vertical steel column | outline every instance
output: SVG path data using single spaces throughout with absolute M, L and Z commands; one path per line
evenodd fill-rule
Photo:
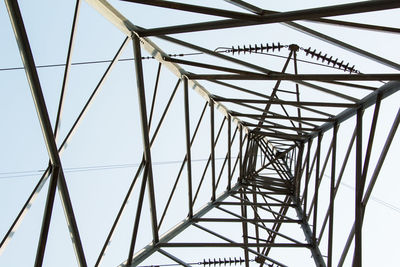
M 52 168 L 52 172 L 49 184 L 48 193 L 46 201 L 41 230 L 40 236 L 38 244 L 35 262 L 35 267 L 43 266 L 42 265 L 45 251 L 50 224 L 53 207 L 55 196 L 57 186 L 57 182 L 59 174 L 59 166 L 53 165 Z
M 81 0 L 77 0 L 76 2 L 74 15 L 69 44 L 67 55 L 67 57 L 63 79 L 58 108 L 54 130 L 54 135 L 57 140 L 59 130 L 61 123 L 61 119 L 63 108 L 64 101 L 68 80 L 71 64 L 72 53 L 77 25 L 78 17 L 79 17 L 80 5 Z
M 308 185 L 310 177 L 310 159 L 311 147 L 312 143 L 310 138 L 307 143 L 307 147 L 306 168 L 306 175 L 305 186 L 303 196 L 304 204 L 303 202 L 303 207 L 305 218 L 307 218 L 307 213 L 306 215 L 307 209 L 307 203 L 308 189 Z
M 362 267 L 362 201 L 363 191 L 361 177 L 362 179 L 362 128 L 363 110 L 359 109 L 357 112 L 357 125 L 356 132 L 357 130 L 356 143 L 356 166 L 355 181 L 356 186 L 355 207 L 355 242 L 353 262 L 353 266 L 358 267 Z
M 239 178 L 241 182 L 243 178 L 243 159 L 242 155 L 243 139 L 243 126 L 241 125 L 237 126 L 239 127 Z
M 244 196 L 245 196 L 243 187 L 239 190 L 241 191 L 240 196 L 241 194 L 241 204 L 242 202 L 241 209 L 241 214 L 244 219 L 246 219 L 242 221 L 242 225 L 243 241 L 245 246 L 244 248 L 245 266 L 248 267 L 249 267 L 249 259 L 248 240 L 248 230 L 247 221 L 244 221 L 247 220 L 247 205 L 245 205 L 244 200 Z
M 290 46 L 290 50 L 291 48 L 294 52 L 293 54 L 294 66 L 294 70 L 296 75 L 298 74 L 297 61 L 297 51 L 299 50 L 299 46 L 294 44 L 293 44 L 291 45 Z M 300 97 L 299 84 L 297 83 L 295 84 L 296 90 L 296 98 L 297 102 L 300 102 Z M 299 106 L 297 109 L 297 114 L 299 118 L 301 118 L 301 109 Z M 298 123 L 300 131 L 301 133 L 302 128 L 302 124 L 300 119 Z
M 17 0 L 5 0 L 5 2 L 7 9 L 17 42 L 25 70 L 38 117 L 51 163 L 60 168 L 60 172 L 58 182 L 58 186 L 62 203 L 69 228 L 73 245 L 79 266 L 87 266 L 84 253 L 70 198 L 62 169 L 61 161 L 58 152 L 45 102 L 36 68 L 28 39 L 20 11 Z
M 155 104 L 158 88 L 159 81 L 160 77 L 161 67 L 162 67 L 162 63 L 159 63 L 157 73 L 154 89 L 152 100 L 151 109 L 150 107 L 149 121 L 148 125 L 149 129 L 151 129 L 152 119 L 153 119 L 153 115 Z
M 134 52 L 137 86 L 139 106 L 140 106 L 141 124 L 143 143 L 144 154 L 147 168 L 148 168 L 148 180 L 147 178 L 148 185 L 150 204 L 152 226 L 153 236 L 153 241 L 158 244 L 159 238 L 158 233 L 157 220 L 155 200 L 154 187 L 151 156 L 149 137 L 149 133 L 146 106 L 145 91 L 144 87 L 143 72 L 142 66 L 140 41 L 138 37 L 134 34 L 132 35 Z
M 336 161 L 336 154 L 337 136 L 338 126 L 339 125 L 335 124 L 333 130 L 332 150 L 331 165 L 331 173 L 330 194 L 329 216 L 328 244 L 328 252 L 327 265 L 328 267 L 332 267 L 333 245 L 333 228 L 334 205 L 335 191 Z
M 364 191 L 365 186 L 366 178 L 368 171 L 371 153 L 377 124 L 379 113 L 381 102 L 381 95 L 378 95 L 377 98 L 375 105 L 374 113 L 370 131 L 369 138 L 366 150 L 365 155 L 363 166 L 362 175 L 361 182 L 362 180 L 361 186 L 362 184 L 362 191 Z
M 232 177 L 231 170 L 231 148 L 232 144 L 231 139 L 231 119 L 230 115 L 227 116 L 228 126 L 228 185 L 227 189 L 230 190 L 231 188 L 231 181 Z
M 216 197 L 216 188 L 215 169 L 215 149 L 214 142 L 215 138 L 214 125 L 214 103 L 212 99 L 211 98 L 209 103 L 210 109 L 210 130 L 211 134 L 210 135 L 211 139 L 210 145 L 211 143 L 211 164 L 212 184 L 212 201 L 215 201 Z
M 301 143 L 299 150 L 298 156 L 295 169 L 295 195 L 296 199 L 299 198 L 300 198 L 300 190 L 302 171 L 302 165 L 304 149 L 304 143 Z
M 380 155 L 374 171 L 372 175 L 368 186 L 364 195 L 362 203 L 363 209 L 363 215 L 365 211 L 365 208 L 367 204 L 377 179 L 382 166 L 384 162 L 389 149 L 395 135 L 397 129 L 400 123 L 400 109 L 399 109 L 394 122 L 388 136 L 387 137 L 383 148 Z M 338 265 L 338 267 L 342 267 L 343 265 L 349 249 L 351 245 L 355 232 L 355 222 L 354 222 L 350 233 L 348 237 L 344 248 L 341 255 Z
M 144 174 L 143 174 L 141 186 L 139 194 L 137 207 L 136 209 L 136 213 L 133 230 L 132 234 L 130 247 L 129 249 L 127 261 L 127 265 L 129 265 L 132 263 L 132 259 L 135 247 L 139 225 L 143 203 L 144 196 L 145 192 L 147 179 L 148 175 L 148 165 L 145 166 Z
M 188 83 L 188 79 L 185 77 L 183 78 L 184 82 L 184 101 L 185 117 L 185 121 L 186 143 L 186 148 L 187 152 L 186 157 L 187 163 L 188 185 L 188 198 L 189 218 L 193 218 L 193 208 L 192 201 L 193 203 L 192 192 L 192 179 L 191 158 L 191 148 L 190 131 L 189 110 Z
M 323 134 L 319 133 L 318 138 L 317 145 L 317 149 L 316 154 L 317 152 L 316 167 L 315 184 L 314 199 L 315 201 L 313 213 L 313 242 L 317 243 L 316 235 L 317 231 L 317 221 L 318 201 L 318 184 L 319 180 L 320 164 L 320 149 L 321 145 L 322 135 Z

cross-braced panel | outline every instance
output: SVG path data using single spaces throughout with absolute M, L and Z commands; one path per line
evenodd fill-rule
M 370 229 L 384 226 L 394 236 L 399 210 L 397 206 L 371 195 L 380 175 L 388 180 L 387 195 L 395 196 L 396 160 L 391 146 L 398 146 L 400 67 L 397 53 L 399 28 L 395 20 L 400 4 L 396 1 L 377 1 L 346 3 L 322 7 L 286 6 L 284 2 L 267 5 L 236 0 L 194 3 L 128 0 L 124 1 L 88 0 L 60 7 L 57 14 L 68 14 L 72 27 L 68 33 L 56 29 L 62 38 L 52 38 L 65 43 L 64 52 L 48 56 L 52 64 L 37 64 L 45 56 L 43 48 L 50 35 L 34 27 L 58 22 L 29 12 L 29 4 L 4 0 L 10 22 L 7 38 L 14 46 L 9 58 L 16 58 L 17 44 L 23 67 L 3 67 L 0 71 L 2 82 L 11 88 L 26 78 L 23 93 L 4 93 L 5 98 L 16 98 L 17 105 L 4 104 L 4 110 L 13 110 L 7 124 L 7 138 L 12 140 L 5 151 L 25 156 L 2 158 L 7 167 L 1 172 L 6 197 L 11 204 L 4 212 L 7 218 L 1 226 L 0 262 L 9 265 L 22 260 L 16 256 L 23 248 L 27 255 L 20 264 L 80 266 L 194 265 L 297 266 L 357 266 L 378 264 L 368 254 L 377 244 Z M 383 253 L 389 256 L 392 245 L 383 232 L 378 234 Z M 365 210 L 370 199 L 384 206 L 396 215 L 381 214 L 379 208 Z M 16 120 L 37 129 L 22 134 L 14 129 Z M 14 178 L 29 177 L 22 186 L 15 186 Z M 62 53 L 65 64 L 53 61 Z M 30 166 L 41 170 L 16 172 Z M 20 146 L 22 136 L 31 146 Z M 385 265 L 393 264 L 393 258 L 386 257 Z M 27 104 L 29 87 L 33 100 Z M 74 54 L 82 57 L 74 62 Z M 41 128 L 43 140 L 37 135 Z M 36 109 L 38 120 L 32 115 Z M 97 57 L 83 60 L 88 55 Z M 371 24 L 371 18 L 380 23 Z

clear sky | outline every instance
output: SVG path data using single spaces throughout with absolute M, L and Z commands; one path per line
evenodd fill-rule
M 61 158 L 88 265 L 93 267 L 142 157 L 142 142 L 134 65 L 132 60 L 126 60 L 116 64 L 64 151 Z M 0 236 L 3 237 L 48 165 L 48 156 L 25 74 L 20 56 L 5 5 L 2 1 L 0 7 L 0 127 Z M 364 226 L 364 266 L 395 266 L 397 261 L 400 214 L 400 201 L 397 194 L 400 183 L 397 169 L 400 134 L 394 140 L 366 211 Z M 188 41 L 211 50 L 224 47 L 271 43 L 296 44 L 305 48 L 311 47 L 355 65 L 363 73 L 396 72 L 394 70 L 279 24 L 176 35 L 178 39 Z M 75 1 L 39 1 L 19 1 L 21 11 L 34 57 L 37 66 L 65 63 L 74 9 Z M 152 152 L 158 217 L 160 217 L 185 153 L 183 114 L 183 89 L 180 85 Z M 72 59 L 72 63 L 112 59 L 125 38 L 123 34 L 83 0 L 82 0 Z M 48 185 L 46 182 L 8 245 L 0 256 L 0 266 L 32 266 L 34 261 Z M 63 140 L 109 64 L 109 62 L 72 66 L 66 93 L 58 144 Z M 398 34 L 365 31 L 308 22 L 301 22 L 306 26 L 325 32 L 334 37 L 398 63 L 400 39 Z M 109 2 L 136 25 L 148 28 L 209 20 L 215 17 L 147 7 L 120 1 Z M 57 193 L 43 266 L 77 266 L 59 196 Z M 353 155 L 339 192 L 335 218 L 335 264 L 339 257 L 353 221 L 354 159 Z M 127 258 L 140 187 L 138 182 L 104 259 L 103 266 L 117 266 Z M 54 126 L 64 71 L 64 66 L 37 67 L 50 118 Z M 371 173 L 400 103 L 398 92 L 383 102 L 371 165 Z M 197 186 L 209 152 L 209 115 L 208 110 L 193 147 L 193 172 Z M 187 216 L 186 174 L 185 170 L 160 232 L 165 232 Z M 239 249 L 165 249 L 188 262 L 198 262 L 206 258 L 244 257 Z M 178 78 L 166 68 L 162 68 L 151 130 L 152 134 Z M 337 18 L 400 28 L 399 9 Z M 271 2 L 253 1 L 266 9 L 284 11 L 330 5 L 332 1 L 278 1 Z M 309 266 L 313 262 L 308 251 L 273 251 L 272 255 L 290 266 Z M 149 111 L 159 62 L 147 58 L 143 63 L 147 102 Z M 282 68 L 285 59 L 262 55 L 242 55 L 234 57 L 278 71 Z M 151 241 L 150 216 L 146 193 L 137 247 L 143 247 Z M 195 91 L 190 91 L 191 127 L 192 133 L 205 102 Z M 338 154 L 343 158 L 354 124 L 354 118 L 342 125 Z M 154 42 L 169 54 L 190 53 L 195 51 L 153 37 Z M 299 65 L 299 73 L 344 73 L 328 68 L 305 63 Z M 189 229 L 176 240 L 216 240 L 197 229 Z M 241 97 L 240 93 L 233 92 L 211 83 L 201 82 L 211 93 L 231 97 Z M 209 200 L 210 174 L 208 171 L 205 186 L 200 192 L 195 208 L 199 208 Z M 221 168 L 227 145 L 224 135 L 216 149 L 217 171 Z M 230 226 L 217 230 L 236 240 L 241 240 L 240 226 Z M 270 87 L 272 82 L 239 82 L 235 84 L 251 87 L 258 92 Z M 183 58 L 221 65 L 221 60 L 203 55 L 192 55 Z M 224 1 L 204 1 L 210 6 L 238 11 L 244 11 Z M 168 264 L 172 261 L 158 253 L 142 264 Z M 326 99 L 324 94 L 304 89 L 304 96 L 317 100 Z M 132 43 L 129 43 L 120 58 L 133 58 Z M 300 229 L 282 229 L 303 241 Z M 216 132 L 223 119 L 222 113 L 216 112 Z M 321 186 L 329 187 L 329 166 Z M 348 95 L 361 98 L 366 92 L 349 91 Z M 294 84 L 282 83 L 283 88 L 293 90 Z M 287 56 L 289 51 L 284 49 L 274 55 Z M 222 180 L 221 193 L 226 184 L 226 171 Z M 374 109 L 368 109 L 364 117 L 370 118 Z M 299 53 L 299 58 L 316 62 L 303 54 Z M 366 123 L 364 131 L 367 137 L 370 125 Z M 330 139 L 328 134 L 324 142 L 326 150 Z M 233 152 L 236 157 L 238 144 L 236 139 Z M 216 212 L 209 215 L 217 217 L 222 214 Z M 203 1 L 190 1 L 201 6 Z M 337 5 L 350 1 L 334 1 Z M 347 260 L 344 266 L 350 266 L 351 261 Z M 143 50 L 143 56 L 150 56 Z

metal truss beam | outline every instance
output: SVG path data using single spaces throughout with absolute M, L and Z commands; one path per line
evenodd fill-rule
M 87 266 L 85 257 L 72 205 L 64 175 L 61 162 L 52 129 L 48 113 L 34 61 L 24 24 L 17 1 L 7 0 L 5 2 L 8 11 L 23 63 L 33 99 L 47 149 L 51 164 L 55 170 L 59 169 L 58 182 L 58 186 L 62 202 L 70 232 L 73 245 L 79 266 Z M 45 214 L 45 220 L 44 224 L 48 224 L 47 220 L 50 220 L 50 211 L 48 210 Z M 46 239 L 46 234 L 48 226 L 43 225 L 42 232 L 43 233 L 42 237 Z M 38 251 L 37 264 L 41 264 L 40 260 L 42 252 Z M 49 199 L 46 205 L 51 210 L 51 200 Z M 53 178 L 53 185 L 55 182 Z

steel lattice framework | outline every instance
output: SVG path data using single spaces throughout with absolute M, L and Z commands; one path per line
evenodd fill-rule
M 44 184 L 49 183 L 34 265 L 42 267 L 57 188 L 62 202 L 78 266 L 101 265 L 130 199 L 137 199 L 134 217 L 130 222 L 128 235 L 130 240 L 125 249 L 128 253 L 120 266 L 136 266 L 151 259 L 153 254 L 161 254 L 178 264 L 186 266 L 194 265 L 192 251 L 196 250 L 206 258 L 212 258 L 209 248 L 223 250 L 243 259 L 217 259 L 201 262 L 206 265 L 242 262 L 246 265 L 288 266 L 287 257 L 307 258 L 310 252 L 315 266 L 344 266 L 347 254 L 352 255 L 352 266 L 362 266 L 363 222 L 366 207 L 400 122 L 399 102 L 391 104 L 391 116 L 383 115 L 390 124 L 389 131 L 377 131 L 383 102 L 395 96 L 400 88 L 400 65 L 378 54 L 367 51 L 336 38 L 328 32 L 317 31 L 302 25 L 304 21 L 359 30 L 380 32 L 388 38 L 398 38 L 400 28 L 334 19 L 328 17 L 400 9 L 400 1 L 370 1 L 282 12 L 271 11 L 240 0 L 226 0 L 225 4 L 239 11 L 167 1 L 127 0 L 117 4 L 137 7 L 145 5 L 150 9 L 172 9 L 181 14 L 203 14 L 207 20 L 179 25 L 145 28 L 138 26 L 105 0 L 86 0 L 92 7 L 125 35 L 124 40 L 61 143 L 59 131 L 68 79 L 73 65 L 71 59 L 81 1 L 77 0 L 56 119 L 52 125 L 28 38 L 17 0 L 4 0 L 16 38 L 48 153 L 50 163 L 1 242 L 0 253 L 4 252 L 13 235 Z M 141 159 L 117 213 L 103 215 L 114 218 L 95 260 L 88 260 L 68 186 L 61 155 L 114 67 L 131 43 L 133 50 L 138 114 L 142 144 Z M 294 43 L 238 46 L 210 49 L 193 41 L 185 41 L 188 34 L 200 34 L 211 42 L 215 36 L 206 34 L 218 29 L 220 35 L 229 34 L 228 29 L 246 29 L 268 25 L 284 25 L 309 37 L 318 39 L 372 64 L 370 69 L 384 65 L 384 71 L 365 74 L 350 65 L 311 48 L 305 49 Z M 184 129 L 183 137 L 169 140 L 183 149 L 183 159 L 175 173 L 155 174 L 155 154 L 166 152 L 153 149 L 153 145 L 164 135 L 163 143 L 175 131 L 162 131 L 163 124 L 173 124 Z M 350 202 L 352 227 L 345 229 L 347 241 L 340 244 L 340 250 L 335 254 L 336 227 L 341 223 L 343 203 L 336 197 L 345 175 L 353 177 L 355 189 Z M 278 51 L 284 60 L 272 66 L 260 64 L 251 58 Z M 156 104 L 157 90 L 173 88 L 164 108 Z M 327 73 L 321 65 L 303 71 L 300 54 L 306 59 L 333 67 Z M 181 108 L 182 117 L 166 122 L 168 111 L 174 103 Z M 162 80 L 161 69 L 166 69 L 175 76 L 175 84 Z M 168 214 L 172 214 L 176 226 L 162 228 Z M 180 47 L 184 52 L 176 54 L 160 49 L 164 47 Z M 206 154 L 205 164 L 200 166 L 194 155 Z M 377 138 L 385 140 L 379 151 L 372 148 Z M 152 100 L 146 97 L 151 94 L 148 76 L 155 82 Z M 187 60 L 189 53 L 202 54 L 194 60 Z M 147 228 L 140 228 L 145 216 L 149 216 Z M 162 185 L 164 194 L 157 187 L 167 180 L 168 186 Z M 146 246 L 138 245 L 139 239 L 145 240 Z M 176 197 L 180 203 L 172 207 Z M 200 131 L 201 124 L 209 130 Z M 181 92 L 182 98 L 174 97 Z

